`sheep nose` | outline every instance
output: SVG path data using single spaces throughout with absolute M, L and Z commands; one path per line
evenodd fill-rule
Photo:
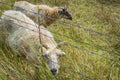
M 72 17 L 67 18 L 70 20 L 72 20 Z
M 51 69 L 52 74 L 55 75 L 57 73 L 57 69 L 53 68 L 54 69 Z
M 72 17 L 70 16 L 66 18 L 69 20 L 72 20 Z

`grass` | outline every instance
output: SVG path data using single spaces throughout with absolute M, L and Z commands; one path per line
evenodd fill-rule
M 61 58 L 60 61 L 61 66 L 59 72 L 56 76 L 53 76 L 49 70 L 46 64 L 46 62 L 42 57 L 40 58 L 41 64 L 39 68 L 34 67 L 34 66 L 23 57 L 22 56 L 18 56 L 16 50 L 12 51 L 6 43 L 5 45 L 5 41 L 4 39 L 6 35 L 4 32 L 0 31 L 0 80 L 119 80 L 120 78 L 120 41 L 115 39 L 114 37 L 111 38 L 97 34 L 94 32 L 85 31 L 85 30 L 81 28 L 79 29 L 76 27 L 61 23 L 61 21 L 65 20 L 59 20 L 54 24 L 47 28 L 50 28 L 48 29 L 53 31 L 56 33 L 53 33 L 54 37 L 60 40 L 67 41 L 68 43 L 76 45 L 80 47 L 80 49 L 76 48 L 72 46 L 63 46 L 61 49 L 66 52 L 66 56 Z M 60 6 L 66 6 L 70 9 L 73 16 L 73 21 L 65 21 L 68 22 L 74 24 L 81 25 L 87 28 L 89 28 L 107 34 L 114 36 L 120 36 L 120 29 L 119 31 L 120 25 L 120 4 L 119 0 L 70 0 L 72 1 L 66 0 L 36 0 L 31 0 L 30 2 L 39 4 L 45 4 L 53 6 L 55 5 Z M 13 8 L 6 5 L 0 5 L 0 15 L 4 10 L 8 10 Z M 14 3 L 15 0 L 4 0 L 2 1 Z M 89 51 L 93 51 L 97 53 L 98 54 L 93 54 Z M 60 35 L 65 35 L 71 38 L 72 39 L 70 39 L 66 37 Z

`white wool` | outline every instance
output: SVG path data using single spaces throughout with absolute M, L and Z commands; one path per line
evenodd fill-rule
M 50 7 L 46 5 L 35 5 L 30 3 L 26 1 L 17 1 L 16 3 L 15 1 L 14 8 L 14 9 L 22 12 L 28 16 L 29 17 L 36 22 L 38 22 L 38 9 L 39 11 L 39 24 L 45 26 L 47 26 L 51 24 L 59 18 L 55 18 L 51 17 L 54 15 L 51 16 L 47 14 L 52 13 L 48 11 L 53 11 L 53 8 Z M 51 22 L 51 21 L 53 22 L 48 24 L 48 22 Z
M 22 13 L 18 11 L 8 10 L 10 11 L 5 11 L 1 17 L 4 21 L 6 24 L 7 25 L 13 26 L 12 27 L 12 28 L 10 32 L 11 32 L 11 36 L 10 34 L 7 40 L 10 46 L 13 47 L 20 47 L 20 40 L 21 42 L 23 38 L 24 41 L 26 41 L 30 39 L 32 38 L 30 37 L 34 37 L 33 39 L 37 41 L 34 41 L 38 44 L 39 44 L 39 40 L 38 27 L 37 29 L 38 25 L 36 24 L 29 18 Z M 57 45 L 55 41 L 54 40 L 53 36 L 52 36 L 51 32 L 47 31 L 49 30 L 47 29 L 42 26 L 40 26 L 41 28 L 41 33 L 42 43 L 48 47 L 51 48 L 52 46 L 52 48 L 56 46 Z M 35 32 L 31 31 L 32 30 L 36 31 Z M 29 30 L 30 28 L 31 30 Z M 21 21 L 18 21 L 19 20 Z M 23 27 L 20 27 L 21 26 Z M 23 28 L 24 27 L 26 28 Z M 27 28 L 29 29 L 26 29 Z
M 30 16 L 32 17 L 32 20 L 33 18 L 36 23 L 37 21 L 37 16 L 38 18 L 37 12 L 38 14 L 38 9 L 36 9 L 36 5 L 31 4 L 26 1 L 18 1 L 20 2 L 15 2 L 14 7 L 15 10 L 18 10 L 24 13 L 28 16 Z M 39 15 L 40 19 L 40 23 L 44 23 L 45 21 L 44 16 L 44 12 L 40 11 Z
M 59 66 L 59 61 L 58 63 L 59 55 L 60 57 L 63 53 L 66 54 L 59 49 L 57 49 L 57 45 L 53 37 L 53 36 L 50 31 L 42 26 L 40 26 L 40 32 L 41 44 L 40 43 L 39 40 L 38 25 L 36 24 L 29 18 L 22 13 L 18 11 L 8 10 L 3 13 L 1 17 L 2 19 L 0 23 L 0 28 L 4 28 L 3 32 L 5 31 L 9 33 L 10 33 L 6 39 L 6 41 L 10 47 L 11 48 L 24 53 L 25 56 L 26 54 L 26 58 L 34 64 L 37 65 L 35 64 L 39 65 L 40 63 L 40 62 L 37 55 L 38 55 L 35 50 L 37 50 L 39 53 L 39 49 L 41 45 L 42 44 L 43 46 L 44 44 L 43 49 L 45 50 L 44 53 L 45 54 L 47 53 L 49 57 L 50 58 L 46 58 L 48 61 L 48 65 L 50 69 L 51 70 L 55 69 L 57 70 L 56 74 L 58 72 Z M 35 31 L 30 31 L 33 30 Z M 45 46 L 47 47 L 44 47 Z

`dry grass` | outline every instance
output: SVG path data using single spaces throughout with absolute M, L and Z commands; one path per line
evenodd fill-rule
M 60 69 L 59 73 L 55 76 L 52 75 L 48 68 L 46 64 L 46 62 L 42 57 L 42 55 L 40 58 L 41 64 L 39 68 L 35 67 L 22 56 L 18 56 L 16 51 L 11 51 L 7 44 L 5 44 L 4 36 L 6 35 L 5 33 L 0 31 L 0 80 L 55 80 L 106 80 L 119 80 L 120 76 L 120 44 L 119 46 L 120 41 L 119 40 L 115 40 L 115 38 L 109 38 L 105 36 L 100 35 L 93 32 L 86 31 L 83 29 L 78 29 L 77 27 L 68 25 L 62 23 L 60 22 L 64 20 L 61 20 L 56 23 L 50 26 L 49 29 L 56 32 L 52 34 L 58 39 L 69 42 L 71 44 L 72 44 L 76 45 L 80 47 L 80 49 L 75 48 L 71 46 L 63 46 L 61 49 L 66 52 L 66 56 L 61 58 L 60 61 L 61 66 Z M 30 2 L 31 2 L 39 4 L 37 2 L 46 4 L 51 5 L 64 5 L 70 8 L 73 16 L 73 21 L 69 23 L 71 23 L 81 25 L 95 30 L 115 36 L 120 36 L 120 30 L 119 32 L 120 24 L 120 7 L 119 2 L 114 2 L 111 0 L 107 1 L 103 0 L 70 0 L 72 1 L 66 0 L 52 0 L 54 1 L 48 0 L 31 0 Z M 3 10 L 12 9 L 8 6 L 2 5 L 0 5 L 0 12 L 3 12 Z M 8 2 L 14 3 L 14 0 L 3 0 Z M 72 40 L 60 35 L 65 35 L 75 40 Z M 90 51 L 93 51 L 97 53 L 97 55 L 95 54 L 91 54 Z M 109 51 L 110 53 L 107 52 Z

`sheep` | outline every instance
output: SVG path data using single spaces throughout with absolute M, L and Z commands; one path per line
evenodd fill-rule
M 18 10 L 24 13 L 25 14 L 33 20 L 38 23 L 39 21 L 39 24 L 44 26 L 47 27 L 48 26 L 57 20 L 63 18 L 70 20 L 72 20 L 72 17 L 70 13 L 67 8 L 63 7 L 50 7 L 46 5 L 34 5 L 26 1 L 17 1 L 16 3 L 15 1 L 14 8 L 16 10 Z M 38 21 L 38 16 L 37 15 L 38 11 L 40 11 L 39 14 L 39 19 Z
M 57 74 L 59 69 L 59 58 L 64 55 L 65 55 L 65 51 L 64 53 L 63 51 L 59 49 L 60 45 L 63 45 L 60 43 L 56 43 L 52 34 L 49 30 L 42 26 L 40 26 L 40 34 L 37 32 L 39 32 L 38 25 L 28 17 L 26 15 L 19 11 L 9 10 L 7 11 L 6 11 L 2 14 L 1 19 L 2 19 L 0 23 L 3 23 L 1 24 L 0 24 L 0 28 L 3 28 L 3 31 L 5 31 L 9 33 L 11 33 L 7 36 L 6 41 L 6 42 L 10 47 L 11 49 L 15 49 L 21 53 L 25 53 L 24 54 L 28 60 L 29 61 L 33 63 L 39 64 L 40 66 L 40 61 L 37 55 L 38 55 L 36 51 L 34 50 L 36 50 L 40 53 L 39 51 L 42 44 L 43 54 L 44 58 L 45 56 L 45 60 L 47 60 L 49 68 L 51 71 L 53 75 Z M 41 45 L 39 42 L 39 34 L 41 39 Z M 2 26 L 3 25 L 5 26 Z

